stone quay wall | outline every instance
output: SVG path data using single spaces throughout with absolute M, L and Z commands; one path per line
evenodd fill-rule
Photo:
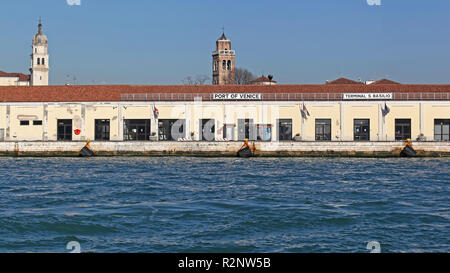
M 290 142 L 255 142 L 255 156 L 266 157 L 293 157 L 297 156 L 314 157 L 398 157 L 404 145 L 400 142 Z M 235 156 L 243 142 L 201 142 L 197 141 L 177 142 L 156 141 L 100 142 L 93 141 L 90 146 L 97 156 L 205 156 L 212 157 Z M 86 142 L 74 141 L 72 142 L 0 142 L 0 156 L 78 156 L 79 150 L 84 146 Z M 450 156 L 450 142 L 415 142 L 413 146 L 421 157 L 445 157 Z

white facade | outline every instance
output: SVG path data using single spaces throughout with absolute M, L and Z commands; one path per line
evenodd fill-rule
M 0 86 L 29 86 L 30 84 L 29 80 L 23 81 L 21 80 L 19 76 L 0 76 Z
M 38 29 L 38 33 L 34 36 L 32 45 L 31 64 L 31 85 L 36 86 L 47 86 L 49 81 L 49 63 L 48 44 L 48 40 L 46 36 L 42 32 L 42 24 L 39 24 Z
M 41 22 L 38 26 L 38 33 L 33 37 L 32 44 L 32 49 L 30 69 L 31 75 L 25 75 L 21 73 L 7 73 L 0 70 L 0 86 L 47 86 L 49 82 L 49 63 L 48 44 L 48 40 L 46 36 L 42 32 L 42 25 Z

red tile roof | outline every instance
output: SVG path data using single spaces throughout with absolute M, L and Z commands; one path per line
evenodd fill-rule
M 361 82 L 357 82 L 346 78 L 340 78 L 338 79 L 337 79 L 333 81 L 326 83 L 329 84 L 362 84 Z
M 19 79 L 19 81 L 29 81 L 30 79 L 30 75 L 26 75 L 22 73 L 9 73 L 2 71 L 0 71 L 0 77 L 18 77 Z
M 450 85 L 414 85 L 390 84 L 375 85 L 353 84 L 326 84 L 322 85 L 221 85 L 203 85 L 199 86 L 189 85 L 161 86 L 109 85 L 83 86 L 84 85 L 64 86 L 0 86 L 0 102 L 59 102 L 104 101 L 121 101 L 121 94 L 158 94 L 156 93 L 167 94 L 175 93 L 182 94 L 191 94 L 200 93 L 204 94 L 221 93 L 276 93 L 278 94 L 287 93 L 381 93 L 385 92 L 394 93 L 443 92 L 450 93 Z
M 272 80 L 271 81 L 268 77 L 262 76 L 252 81 L 254 83 L 267 82 L 271 82 L 276 83 L 276 81 Z
M 382 79 L 373 83 L 374 84 L 400 84 L 397 82 L 395 82 L 391 80 L 386 79 Z

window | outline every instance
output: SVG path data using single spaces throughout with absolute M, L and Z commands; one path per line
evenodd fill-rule
M 124 140 L 129 141 L 150 140 L 150 119 L 127 119 L 129 120 L 124 120 Z
M 60 141 L 71 141 L 72 139 L 72 121 L 71 119 L 67 119 L 59 120 L 58 118 L 57 123 L 57 140 Z
M 434 122 L 434 140 L 437 141 L 450 141 L 450 119 L 435 119 Z
M 411 119 L 395 119 L 395 140 L 399 140 L 397 141 L 409 139 L 411 138 Z
M 34 120 L 33 123 L 34 126 L 41 126 L 42 124 L 42 120 Z
M 205 141 L 214 141 L 215 139 L 215 120 L 213 119 L 200 119 L 199 125 L 200 125 L 199 131 L 200 135 L 200 140 Z
M 227 65 L 227 70 L 230 70 L 231 72 L 232 68 L 232 64 L 231 60 L 228 60 Z
M 223 60 L 222 63 L 222 70 L 226 70 L 226 60 Z
M 318 141 L 331 141 L 331 119 L 316 119 L 315 122 L 315 140 Z
M 45 58 L 42 58 L 42 65 L 45 65 Z
M 21 126 L 28 126 L 30 123 L 30 121 L 26 120 L 21 120 L 20 123 Z
M 185 120 L 183 119 L 159 119 L 158 122 L 158 136 L 160 141 L 176 141 L 181 138 L 185 138 L 186 137 L 185 126 Z
M 278 132 L 279 140 L 282 141 L 287 141 L 292 140 L 292 119 L 282 119 L 278 120 Z
M 40 65 L 40 58 L 37 58 L 37 64 Z
M 96 119 L 95 122 L 95 140 L 100 141 L 109 141 L 110 139 L 110 120 L 108 119 Z
M 370 139 L 370 119 L 355 119 L 354 122 L 354 140 L 356 141 L 360 140 L 365 141 L 369 141 Z
M 258 133 L 257 140 L 262 141 L 271 141 L 272 129 L 272 125 L 270 124 L 257 124 L 256 128 Z

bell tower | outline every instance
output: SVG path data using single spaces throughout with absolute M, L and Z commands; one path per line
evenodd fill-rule
M 42 29 L 42 24 L 40 19 L 38 27 L 38 32 L 33 38 L 32 43 L 31 66 L 30 70 L 31 74 L 31 80 L 30 85 L 35 86 L 47 86 L 49 81 L 49 62 L 48 45 L 48 41 L 47 36 L 43 34 Z
M 213 69 L 212 85 L 218 85 L 235 84 L 235 51 L 231 49 L 231 41 L 225 36 L 224 32 L 221 37 L 216 41 L 216 51 L 214 51 L 212 55 L 213 59 L 213 64 L 212 71 Z

